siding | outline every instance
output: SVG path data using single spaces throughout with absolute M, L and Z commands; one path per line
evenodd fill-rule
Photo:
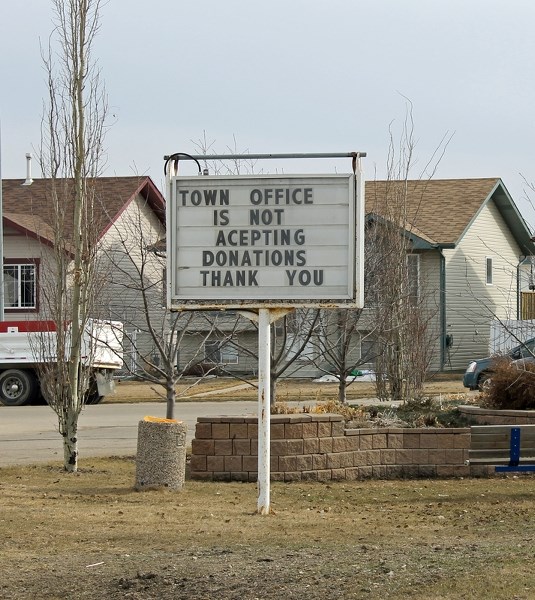
M 447 366 L 453 369 L 464 369 L 469 361 L 474 358 L 487 356 L 489 352 L 490 322 L 495 316 L 504 319 L 516 318 L 517 295 L 516 284 L 516 269 L 521 251 L 495 205 L 491 200 L 481 211 L 456 249 L 443 251 L 446 261 L 446 311 L 447 332 L 453 335 L 454 343 L 447 357 Z M 493 257 L 493 285 L 486 285 L 486 257 Z
M 441 257 L 439 251 L 428 251 L 420 253 L 420 295 L 423 311 L 423 318 L 426 324 L 426 338 L 429 345 L 428 349 L 429 363 L 429 372 L 436 372 L 441 370 L 441 349 L 442 339 L 440 305 L 440 269 Z
M 142 284 L 147 291 L 149 312 L 152 326 L 162 337 L 166 335 L 168 314 L 164 307 L 163 272 L 165 261 L 146 249 L 165 236 L 164 227 L 142 197 L 138 196 L 129 205 L 104 236 L 101 242 L 101 249 L 98 268 L 102 283 L 95 316 L 122 321 L 128 336 L 129 332 L 138 331 L 136 338 L 139 356 L 151 357 L 155 350 L 152 338 L 148 332 L 142 293 Z M 138 269 L 144 267 L 143 285 Z
M 237 373 L 249 375 L 255 375 L 258 370 L 258 362 L 256 357 L 257 351 L 257 334 L 256 330 L 246 332 L 242 331 L 236 338 L 242 348 L 238 348 L 238 363 L 224 366 L 226 370 L 231 373 Z M 189 364 L 195 364 L 203 361 L 204 357 L 204 342 L 206 339 L 206 333 L 192 333 L 184 337 L 184 341 L 180 348 L 178 360 L 178 366 L 180 370 L 185 368 Z M 215 335 L 209 339 L 216 339 Z

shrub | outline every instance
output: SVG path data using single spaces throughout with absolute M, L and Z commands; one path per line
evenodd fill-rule
M 493 365 L 493 374 L 484 391 L 482 405 L 488 408 L 519 410 L 535 409 L 535 362 L 525 361 L 513 362 L 506 358 L 498 358 Z
M 199 362 L 189 366 L 188 368 L 184 370 L 183 375 L 187 376 L 191 376 L 202 377 L 206 375 L 223 376 L 226 374 L 223 368 L 215 363 L 207 362 Z
M 363 407 L 357 407 L 341 403 L 337 400 L 328 400 L 311 407 L 309 412 L 322 414 L 327 413 L 333 413 L 342 415 L 345 421 L 360 421 L 364 419 L 366 411 Z

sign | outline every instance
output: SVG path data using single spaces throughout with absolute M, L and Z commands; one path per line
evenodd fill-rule
M 168 304 L 171 309 L 245 308 L 311 306 L 323 307 L 362 306 L 363 254 L 363 198 L 356 194 L 355 176 L 346 175 L 226 176 L 170 177 L 167 221 L 168 275 Z

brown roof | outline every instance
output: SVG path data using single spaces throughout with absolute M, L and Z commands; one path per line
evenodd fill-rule
M 50 245 L 53 241 L 52 220 L 52 188 L 50 179 L 35 179 L 31 185 L 22 185 L 24 180 L 7 179 L 2 181 L 4 222 L 9 225 L 34 237 Z M 149 177 L 131 177 L 102 177 L 88 181 L 95 191 L 95 206 L 93 226 L 100 237 L 108 230 L 137 194 L 141 194 L 147 201 L 161 222 L 165 224 L 165 200 Z M 72 180 L 58 180 L 61 185 L 60 193 L 71 210 L 73 197 Z M 72 233 L 68 228 L 70 220 L 66 219 L 66 235 Z
M 406 197 L 407 211 L 403 222 L 408 230 L 430 244 L 449 245 L 457 244 L 477 213 L 492 196 L 526 254 L 534 252 L 535 248 L 530 240 L 529 230 L 499 178 L 478 179 L 443 179 L 396 181 L 367 181 L 365 185 L 367 214 L 373 213 L 389 219 L 390 213 L 388 207 L 395 203 L 396 198 Z M 50 179 L 35 179 L 30 186 L 22 186 L 23 180 L 9 180 L 3 180 L 3 204 L 4 222 L 51 245 L 53 238 L 51 224 Z M 101 237 L 138 193 L 144 197 L 165 226 L 165 201 L 150 177 L 103 177 L 93 180 L 97 209 L 95 224 Z M 70 201 L 73 191 L 67 191 L 65 197 Z M 64 180 L 67 186 L 72 182 Z
M 395 202 L 396 198 L 406 198 L 407 210 L 404 221 L 412 232 L 425 240 L 440 244 L 454 244 L 458 242 L 472 220 L 501 182 L 500 178 L 486 178 L 484 179 L 410 180 L 406 182 L 402 181 L 367 181 L 365 185 L 366 205 L 366 214 L 374 213 L 387 218 L 392 214 L 389 209 Z M 507 194 L 502 184 L 502 194 Z

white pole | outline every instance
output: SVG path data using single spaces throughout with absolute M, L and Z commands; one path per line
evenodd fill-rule
M 270 309 L 260 307 L 258 319 L 258 496 L 257 513 L 265 515 L 270 514 L 270 353 Z

